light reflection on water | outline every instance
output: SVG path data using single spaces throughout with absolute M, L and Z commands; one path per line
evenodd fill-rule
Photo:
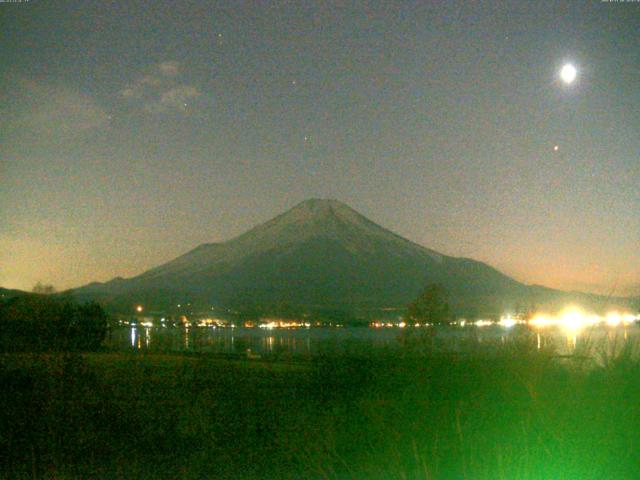
M 142 330 L 132 327 L 120 327 L 113 330 L 107 345 L 111 348 L 156 351 L 189 351 L 231 354 L 251 352 L 255 354 L 313 355 L 330 352 L 350 352 L 367 351 L 384 348 L 401 348 L 426 342 L 445 350 L 462 351 L 474 346 L 489 347 L 523 342 L 539 350 L 549 350 L 561 355 L 567 355 L 590 347 L 599 351 L 619 348 L 623 344 L 640 340 L 640 326 L 634 325 L 614 327 L 599 326 L 579 331 L 566 331 L 560 328 L 532 329 L 525 326 L 506 328 L 498 326 L 482 327 L 467 327 L 443 326 L 413 329 L 400 329 L 396 328 L 378 329 L 362 327 L 281 329 L 266 330 L 258 328 L 216 328 L 206 327 L 176 328 L 146 327 Z

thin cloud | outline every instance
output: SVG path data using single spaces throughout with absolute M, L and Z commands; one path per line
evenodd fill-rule
M 161 112 L 164 111 L 185 111 L 188 107 L 190 101 L 202 95 L 195 87 L 186 85 L 181 85 L 168 90 L 162 93 L 158 102 L 150 104 L 151 111 Z
M 14 119 L 9 122 L 9 127 L 15 127 L 20 132 L 45 139 L 58 136 L 75 136 L 89 130 L 105 127 L 109 121 L 109 116 L 103 107 L 92 96 L 67 87 L 58 86 L 22 77 L 12 79 L 12 102 L 9 107 L 8 118 Z
M 158 64 L 158 68 L 161 73 L 166 76 L 173 77 L 177 76 L 180 72 L 180 66 L 178 62 L 174 61 L 165 61 Z
M 136 102 L 144 111 L 155 114 L 175 112 L 186 113 L 192 101 L 203 94 L 194 86 L 179 82 L 179 77 L 182 72 L 181 64 L 176 61 L 165 61 L 152 66 L 148 73 L 137 78 L 120 92 L 122 97 L 130 101 Z
M 157 90 L 161 89 L 163 86 L 162 78 L 158 75 L 152 74 L 148 74 L 139 78 L 121 91 L 121 95 L 126 98 L 130 98 L 134 99 L 138 98 L 142 98 L 148 95 L 155 94 Z

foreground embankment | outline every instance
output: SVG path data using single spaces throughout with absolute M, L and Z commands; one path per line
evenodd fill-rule
M 640 365 L 627 348 L 595 364 L 584 356 L 559 359 L 550 353 L 512 344 L 509 348 L 463 354 L 377 352 L 371 355 L 329 356 L 303 362 L 222 359 L 204 355 L 153 355 L 110 353 L 74 354 L 7 354 L 0 356 L 0 477 L 5 478 L 116 478 L 163 479 L 167 478 L 454 479 L 636 479 L 640 472 Z

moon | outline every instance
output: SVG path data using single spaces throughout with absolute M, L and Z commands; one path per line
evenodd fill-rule
M 560 76 L 562 80 L 565 84 L 569 84 L 573 83 L 577 75 L 577 71 L 575 67 L 571 64 L 566 64 L 561 67 Z

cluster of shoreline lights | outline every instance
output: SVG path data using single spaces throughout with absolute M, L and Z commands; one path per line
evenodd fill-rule
M 576 307 L 569 307 L 557 315 L 537 314 L 527 320 L 508 314 L 501 317 L 499 321 L 480 319 L 472 321 L 460 319 L 452 323 L 461 327 L 471 326 L 482 327 L 496 325 L 507 328 L 520 324 L 536 328 L 542 328 L 558 326 L 573 331 L 592 326 L 603 325 L 611 327 L 626 326 L 640 321 L 640 315 L 636 315 L 614 311 L 608 313 L 604 315 L 589 314 Z M 403 321 L 395 323 L 377 321 L 370 324 L 373 328 L 394 327 L 412 327 L 433 326 L 429 323 L 422 323 L 408 324 Z
M 506 328 L 510 328 L 520 324 L 536 328 L 542 328 L 558 326 L 571 331 L 576 331 L 586 327 L 600 325 L 612 327 L 626 326 L 640 321 L 640 314 L 623 313 L 612 311 L 603 316 L 601 315 L 587 313 L 578 307 L 568 307 L 557 315 L 537 314 L 528 319 L 508 314 L 503 316 L 497 321 L 485 319 L 470 320 L 460 319 L 451 323 L 461 327 L 484 327 L 496 325 Z M 283 319 L 264 319 L 256 322 L 250 321 L 244 322 L 243 327 L 248 328 L 257 327 L 265 329 L 278 329 L 308 328 L 312 326 L 328 326 L 318 323 L 311 324 L 307 321 L 302 321 Z M 236 327 L 236 325 L 219 319 L 205 318 L 197 320 L 193 323 L 182 315 L 176 324 L 188 327 L 194 325 L 200 327 Z M 410 327 L 428 327 L 434 325 L 430 323 L 406 323 L 401 317 L 398 322 L 378 321 L 371 322 L 369 326 L 374 328 L 397 327 L 401 328 Z M 153 322 L 149 318 L 139 324 L 145 327 L 154 327 Z M 138 314 L 143 311 L 143 307 L 139 305 L 135 309 Z M 161 318 L 161 326 L 166 326 L 166 318 Z M 342 324 L 330 324 L 329 326 L 342 327 Z M 130 322 L 120 322 L 128 325 Z

